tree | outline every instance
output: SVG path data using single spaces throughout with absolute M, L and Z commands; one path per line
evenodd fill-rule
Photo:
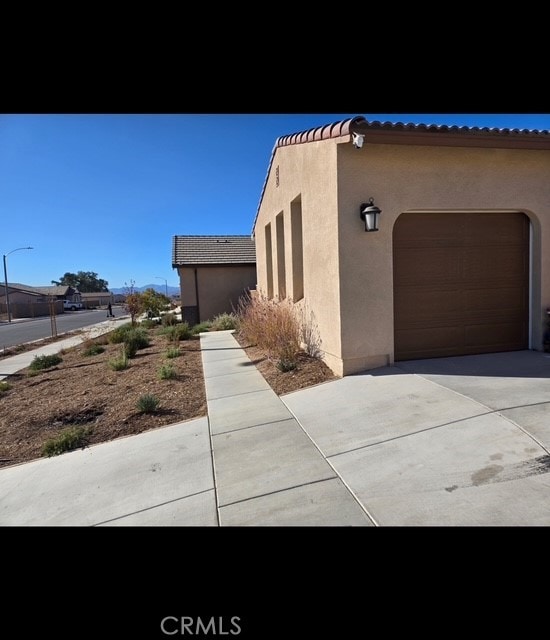
M 106 280 L 98 278 L 98 274 L 95 272 L 89 272 L 79 271 L 76 273 L 66 272 L 59 281 L 51 280 L 52 284 L 64 286 L 70 286 L 77 289 L 80 293 L 95 292 L 104 292 L 108 291 L 108 283 Z
M 151 288 L 148 288 L 141 294 L 144 310 L 151 311 L 153 316 L 160 316 L 160 311 L 166 309 L 170 304 L 170 299 L 163 294 L 160 293 Z
M 142 294 L 138 293 L 133 293 L 126 295 L 125 304 L 126 311 L 130 313 L 132 326 L 136 324 L 136 316 L 143 312 L 144 308 L 143 303 L 143 298 Z

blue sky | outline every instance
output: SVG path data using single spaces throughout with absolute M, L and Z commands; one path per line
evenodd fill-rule
M 250 234 L 275 138 L 357 115 L 373 120 L 536 129 L 550 129 L 550 114 L 359 114 L 182 114 L 0 115 L 0 254 L 5 254 L 18 247 L 33 246 L 33 251 L 17 251 L 8 257 L 8 280 L 33 285 L 44 285 L 70 271 L 95 271 L 113 287 L 120 287 L 132 279 L 139 285 L 163 282 L 155 276 L 167 279 L 169 285 L 179 286 L 176 273 L 171 267 L 171 239 L 176 234 Z

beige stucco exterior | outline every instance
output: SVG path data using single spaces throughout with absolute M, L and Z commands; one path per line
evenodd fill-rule
M 217 315 L 225 312 L 230 313 L 237 304 L 240 297 L 245 290 L 256 288 L 256 268 L 255 264 L 239 265 L 232 265 L 185 267 L 179 267 L 178 271 L 180 278 L 181 299 L 185 318 L 187 310 L 198 308 L 198 321 L 201 322 L 212 319 Z M 196 293 L 198 289 L 198 301 Z M 193 315 L 189 314 L 189 318 Z
M 530 348 L 541 350 L 546 307 L 550 304 L 550 149 L 502 148 L 438 144 L 401 144 L 366 141 L 362 148 L 354 148 L 349 136 L 278 147 L 275 151 L 254 229 L 257 257 L 258 289 L 267 294 L 267 271 L 264 229 L 271 223 L 273 267 L 273 290 L 275 297 L 280 289 L 278 281 L 276 215 L 284 214 L 286 296 L 292 298 L 292 250 L 290 203 L 300 196 L 302 204 L 304 297 L 300 303 L 313 312 L 322 341 L 323 358 L 335 373 L 343 375 L 393 363 L 394 355 L 392 232 L 398 216 L 413 212 L 524 212 L 531 222 Z M 359 214 L 359 206 L 371 197 L 382 211 L 379 232 L 366 234 Z

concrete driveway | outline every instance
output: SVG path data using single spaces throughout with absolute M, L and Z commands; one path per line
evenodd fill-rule
M 283 396 L 284 402 L 376 524 L 385 525 L 550 525 L 550 354 L 530 351 L 403 362 L 396 366 L 379 369 Z

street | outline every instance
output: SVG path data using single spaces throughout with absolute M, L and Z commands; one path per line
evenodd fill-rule
M 17 321 L 10 323 L 0 321 L 0 349 L 9 347 L 40 339 L 51 337 L 51 329 L 50 316 L 26 321 Z M 58 334 L 74 330 L 98 323 L 107 319 L 106 310 L 84 310 L 82 311 L 69 312 L 56 316 L 57 330 Z M 113 314 L 117 317 L 125 314 L 121 307 L 113 307 Z

